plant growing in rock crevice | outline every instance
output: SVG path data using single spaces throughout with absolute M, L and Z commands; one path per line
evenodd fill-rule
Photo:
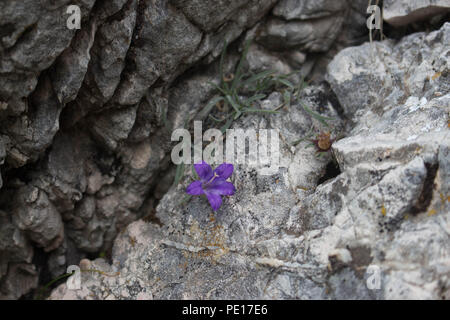
M 280 75 L 274 70 L 267 70 L 254 74 L 249 72 L 244 73 L 244 65 L 251 42 L 249 39 L 245 44 L 241 57 L 234 72 L 227 77 L 224 72 L 224 62 L 227 49 L 227 43 L 225 43 L 221 56 L 219 65 L 220 81 L 219 85 L 212 83 L 210 84 L 215 87 L 219 94 L 215 97 L 200 111 L 200 115 L 204 116 L 209 115 L 209 118 L 217 122 L 226 122 L 221 128 L 222 133 L 229 128 L 235 119 L 236 120 L 242 115 L 248 113 L 264 113 L 273 114 L 278 113 L 281 108 L 285 106 L 290 106 L 292 99 L 298 100 L 305 111 L 326 126 L 328 126 L 326 121 L 334 119 L 325 117 L 313 111 L 300 100 L 300 94 L 307 85 L 303 77 L 296 85 L 290 80 L 291 76 L 297 74 L 297 71 L 287 74 Z M 259 103 L 273 91 L 278 91 L 282 93 L 284 103 L 272 110 L 262 109 L 253 106 Z M 231 105 L 231 112 L 226 114 L 223 118 L 219 119 L 210 114 L 215 106 L 219 106 L 223 110 L 229 110 Z
M 211 99 L 200 111 L 196 117 L 203 119 L 207 117 L 219 125 L 222 133 L 231 127 L 232 123 L 243 115 L 251 113 L 270 114 L 275 114 L 279 113 L 281 108 L 290 106 L 292 101 L 298 101 L 303 110 L 326 127 L 330 127 L 327 121 L 334 120 L 333 118 L 323 116 L 309 108 L 305 103 L 301 101 L 301 93 L 308 84 L 303 77 L 298 83 L 293 83 L 291 77 L 299 72 L 296 71 L 288 74 L 277 74 L 275 70 L 265 70 L 258 73 L 245 72 L 244 66 L 251 43 L 249 39 L 245 44 L 240 58 L 233 72 L 225 74 L 225 60 L 227 52 L 228 44 L 225 42 L 221 55 L 219 65 L 219 72 L 220 80 L 219 84 L 209 82 L 216 90 L 216 96 Z M 263 109 L 257 107 L 261 101 L 274 91 L 278 91 L 282 94 L 283 102 L 278 106 L 271 110 Z M 185 171 L 185 164 L 178 165 L 175 175 L 174 185 L 178 185 Z M 219 112 L 216 116 L 212 114 L 216 106 Z
M 295 87 L 288 79 L 290 75 L 278 75 L 272 70 L 265 70 L 257 74 L 244 73 L 244 65 L 251 42 L 249 39 L 245 44 L 241 57 L 234 71 L 229 76 L 225 75 L 224 68 L 224 62 L 228 46 L 226 42 L 220 58 L 219 72 L 220 80 L 220 84 L 209 83 L 215 87 L 219 95 L 210 100 L 208 104 L 200 111 L 200 115 L 204 116 L 208 115 L 210 119 L 218 123 L 224 123 L 221 127 L 221 131 L 224 132 L 230 127 L 232 123 L 242 115 L 248 113 L 265 113 L 272 114 L 277 113 L 277 110 L 267 110 L 253 107 L 255 104 L 266 98 L 268 93 L 282 86 L 293 88 Z M 210 114 L 215 106 L 225 111 L 225 115 L 219 119 Z

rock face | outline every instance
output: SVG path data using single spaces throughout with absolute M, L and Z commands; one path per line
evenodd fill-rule
M 388 41 L 359 46 L 369 38 L 366 23 L 367 0 L 347 1 L 252 0 L 248 1 L 178 0 L 7 0 L 0 3 L 0 300 L 30 297 L 34 289 L 66 272 L 67 266 L 82 263 L 86 267 L 122 274 L 107 280 L 85 272 L 82 292 L 59 288 L 52 297 L 167 298 L 188 297 L 377 298 L 401 296 L 448 297 L 447 260 L 438 250 L 445 239 L 449 171 L 447 131 L 449 81 L 448 76 L 449 24 L 437 31 L 410 35 L 397 44 Z M 225 78 L 232 78 L 247 39 L 254 39 L 244 60 L 244 71 L 255 73 L 270 69 L 282 74 L 296 73 L 289 80 L 297 83 L 303 76 L 314 83 L 286 103 L 286 90 L 277 88 L 254 106 L 269 110 L 280 108 L 280 114 L 249 114 L 234 123 L 234 128 L 259 129 L 280 128 L 280 170 L 273 176 L 260 176 L 260 169 L 237 164 L 233 179 L 240 192 L 226 200 L 223 209 L 214 217 L 203 198 L 178 205 L 185 186 L 193 178 L 185 175 L 180 186 L 171 188 L 176 173 L 170 159 L 172 130 L 202 119 L 205 130 L 217 125 L 202 108 L 216 97 L 221 55 L 226 41 L 229 50 L 223 62 Z M 318 157 L 314 149 L 306 149 L 307 141 L 297 142 L 311 131 L 316 135 L 332 129 L 331 138 L 347 137 L 334 143 L 332 150 Z M 382 291 L 367 290 L 365 269 L 370 263 L 378 265 L 384 276 Z M 409 17 L 419 10 L 411 5 L 399 7 L 385 0 L 385 11 Z M 68 11 L 69 4 L 80 8 L 81 29 L 69 29 L 66 22 L 78 11 Z M 303 108 L 305 104 L 315 112 L 332 118 L 329 128 Z M 437 237 L 424 254 L 424 245 L 409 243 L 427 237 L 428 233 Z M 100 260 L 89 262 L 83 257 L 112 256 L 113 265 Z M 444 7 L 443 1 L 425 1 L 420 7 Z M 389 285 L 406 285 L 403 291 L 386 292 Z M 412 270 L 404 280 L 401 275 L 403 264 Z M 147 216 L 149 221 L 160 221 L 160 226 L 138 220 Z M 374 217 L 357 216 L 358 209 Z M 385 230 L 373 229 L 372 222 Z
M 281 1 L 275 6 L 273 11 L 274 17 L 270 19 L 267 23 L 263 24 L 257 38 L 259 42 L 272 49 L 278 49 L 300 48 L 305 51 L 314 52 L 323 52 L 329 49 L 341 30 L 344 19 L 349 12 L 349 7 L 345 0 L 333 1 L 310 1 L 289 0 L 285 1 Z
M 395 26 L 402 26 L 429 18 L 439 14 L 444 14 L 450 11 L 450 3 L 445 0 L 428 0 L 406 1 L 385 0 L 387 1 L 383 1 L 383 17 L 386 22 Z
M 0 186 L 0 207 L 11 225 L 11 230 L 17 228 L 36 247 L 48 253 L 48 267 L 53 277 L 58 276 L 66 261 L 78 262 L 83 255 L 108 250 L 118 232 L 129 223 L 146 214 L 155 198 L 149 191 L 158 188 L 160 198 L 173 180 L 157 178 L 164 176 L 169 164 L 165 157 L 170 148 L 170 136 L 164 129 L 163 117 L 175 118 L 182 101 L 174 99 L 177 89 L 172 87 L 173 81 L 195 64 L 208 64 L 220 55 L 225 40 L 232 42 L 266 15 L 276 0 L 227 3 L 141 0 L 87 1 L 33 1 L 9 0 L 0 4 Z M 19 281 L 20 268 L 32 269 L 31 258 L 14 261 L 22 265 L 17 268 L 5 258 L 0 276 L 0 290 L 3 298 L 18 298 L 35 286 L 39 270 L 31 272 L 33 281 L 15 288 L 5 276 L 6 272 Z M 67 26 L 69 4 L 80 7 L 81 30 L 71 30 Z M 205 93 L 195 95 L 198 109 L 212 91 L 212 86 Z M 17 254 L 0 249 L 2 257 Z M 174 112 L 167 112 L 170 104 Z
M 341 51 L 329 65 L 327 79 L 338 97 L 347 116 L 351 118 L 357 118 L 365 112 L 364 106 L 369 106 L 372 111 L 379 114 L 398 105 L 408 103 L 406 99 L 411 99 L 409 103 L 422 98 L 422 104 L 435 98 L 439 98 L 450 91 L 448 71 L 449 59 L 448 54 L 449 50 L 448 46 L 450 26 L 447 22 L 438 32 L 415 34 L 404 38 L 396 46 L 392 41 L 376 42 L 372 45 L 366 44 L 357 48 L 348 48 Z M 356 84 L 362 90 L 354 90 Z
M 279 114 L 267 116 L 246 116 L 234 125 L 238 128 L 280 128 L 280 170 L 275 175 L 263 176 L 256 170 L 244 164 L 236 165 L 232 180 L 238 191 L 235 195 L 227 198 L 217 213 L 213 214 L 205 198 L 197 197 L 183 203 L 184 187 L 195 178 L 189 174 L 163 197 L 155 212 L 160 224 L 142 220 L 132 223 L 115 240 L 111 266 L 102 259 L 81 262 L 81 269 L 101 269 L 106 275 L 82 272 L 82 289 L 69 291 L 65 283 L 52 292 L 51 298 L 100 299 L 422 299 L 448 299 L 450 292 L 450 259 L 448 248 L 450 228 L 449 179 L 449 159 L 450 137 L 449 126 L 450 96 L 448 88 L 450 23 L 437 31 L 410 35 L 395 45 L 389 42 L 375 43 L 371 61 L 371 46 L 367 44 L 343 50 L 330 64 L 327 76 L 345 114 L 352 118 L 354 124 L 346 137 L 333 143 L 331 152 L 320 158 L 302 142 L 294 147 L 291 141 L 306 134 L 308 127 L 320 131 L 326 129 L 301 108 L 300 102 L 296 100 Z M 299 99 L 326 115 L 336 118 L 331 124 L 336 135 L 343 129 L 339 113 L 340 106 L 326 86 L 309 86 Z M 272 109 L 281 103 L 281 95 L 275 92 L 262 102 L 262 107 Z M 414 70 L 407 70 L 417 55 L 421 59 Z M 331 173 L 332 159 L 337 162 L 340 172 Z

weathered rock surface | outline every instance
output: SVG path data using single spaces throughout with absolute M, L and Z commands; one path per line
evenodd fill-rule
M 304 52 L 315 53 L 326 52 L 336 44 L 348 42 L 344 47 L 347 46 L 352 42 L 361 43 L 360 39 L 363 32 L 367 34 L 366 23 L 366 16 L 365 12 L 367 5 L 367 1 L 348 1 L 344 0 L 332 1 L 316 1 L 282 0 L 277 3 L 272 12 L 273 16 L 260 26 L 257 31 L 257 41 L 272 50 L 278 50 L 295 49 Z
M 273 15 L 281 17 L 287 20 L 292 20 L 296 19 L 303 20 L 323 17 L 328 16 L 335 14 L 340 11 L 346 10 L 347 5 L 345 0 L 334 1 L 330 0 L 315 1 L 307 0 L 309 1 L 293 0 L 282 0 L 274 7 L 273 11 Z
M 287 1 L 281 1 L 274 7 L 273 12 L 274 17 L 270 19 L 259 28 L 258 32 L 257 41 L 271 49 L 280 50 L 295 48 L 305 51 L 312 52 L 323 52 L 328 50 L 336 38 L 341 29 L 344 19 L 348 12 L 348 7 L 345 1 L 304 1 L 289 0 Z
M 2 139 L 0 135 L 0 166 L 3 165 L 6 154 L 5 147 Z M 0 171 L 0 190 L 1 188 L 3 183 L 2 179 L 1 170 Z
M 115 240 L 111 266 L 102 259 L 82 262 L 81 269 L 102 269 L 109 276 L 82 272 L 82 290 L 68 290 L 65 283 L 52 292 L 51 298 L 96 299 L 265 299 L 448 299 L 450 283 L 450 259 L 448 248 L 450 230 L 449 177 L 449 158 L 450 136 L 448 126 L 450 106 L 450 96 L 446 87 L 448 41 L 436 42 L 432 39 L 445 39 L 450 33 L 448 23 L 441 30 L 427 34 L 414 34 L 390 49 L 394 57 L 385 61 L 384 78 L 391 76 L 388 70 L 401 70 L 404 63 L 399 57 L 420 52 L 431 52 L 427 46 L 439 48 L 434 64 L 440 74 L 430 86 L 412 87 L 407 77 L 397 77 L 399 88 L 411 87 L 409 99 L 387 100 L 375 109 L 370 99 L 353 101 L 344 96 L 349 83 L 353 83 L 353 91 L 365 90 L 371 96 L 379 92 L 379 86 L 370 86 L 374 78 L 383 78 L 382 71 L 376 67 L 364 71 L 368 75 L 362 78 L 357 70 L 346 67 L 361 63 L 360 52 L 369 49 L 368 45 L 346 49 L 338 55 L 330 66 L 328 78 L 346 113 L 359 105 L 361 116 L 354 118 L 355 125 L 346 137 L 334 143 L 331 149 L 341 171 L 331 175 L 329 170 L 331 154 L 319 159 L 313 150 L 305 148 L 306 141 L 294 147 L 290 143 L 303 135 L 311 125 L 316 131 L 325 129 L 300 108 L 295 101 L 280 114 L 265 116 L 246 116 L 234 125 L 240 128 L 279 128 L 281 145 L 279 173 L 271 176 L 263 176 L 255 169 L 242 164 L 236 165 L 232 180 L 237 189 L 236 195 L 224 199 L 223 207 L 214 215 L 205 198 L 195 197 L 187 202 L 181 202 L 185 186 L 194 178 L 188 173 L 180 186 L 173 188 L 163 197 L 156 210 L 160 225 L 142 220 L 133 223 Z M 310 86 L 300 98 L 316 110 L 337 119 L 331 124 L 337 134 L 342 126 L 333 105 L 333 99 L 325 87 Z M 281 103 L 281 94 L 273 93 L 261 106 L 272 109 Z M 350 72 L 347 77 L 343 72 L 343 81 L 336 81 L 335 65 Z M 386 43 L 375 45 L 385 48 Z M 433 94 L 442 89 L 442 94 Z M 379 287 L 375 278 L 378 274 Z
M 2 278 L 2 285 L 0 288 L 0 299 L 4 299 L 8 297 L 17 299 L 21 297 L 24 293 L 37 286 L 38 274 L 31 262 L 33 255 L 33 249 L 24 232 L 18 228 L 13 224 L 11 215 L 3 211 L 0 211 L 0 278 Z M 22 285 L 16 287 L 16 285 L 22 282 Z
M 163 130 L 165 116 L 176 118 L 181 105 L 188 105 L 182 99 L 181 90 L 171 88 L 174 81 L 194 64 L 210 63 L 220 55 L 225 40 L 232 42 L 263 18 L 277 1 L 271 0 L 228 3 L 138 0 L 28 1 L 13 0 L 0 3 L 0 207 L 9 217 L 10 228 L 19 228 L 33 245 L 48 252 L 49 272 L 55 275 L 70 261 L 87 254 L 109 249 L 118 232 L 140 216 L 146 215 L 155 197 L 148 193 L 154 189 L 160 198 L 173 181 L 163 176 L 169 165 L 166 155 L 170 148 L 170 134 Z M 29 260 L 13 260 L 22 267 L 11 267 L 0 274 L 2 298 L 18 298 L 35 286 L 39 270 L 33 270 L 30 283 L 12 291 L 14 277 L 20 278 L 20 268 L 33 268 Z M 69 30 L 66 25 L 68 5 L 78 5 L 81 10 L 81 30 Z M 199 109 L 214 89 L 210 86 L 205 93 L 195 92 L 192 100 Z M 17 254 L 0 250 L 2 257 Z M 208 80 L 218 79 L 217 70 Z M 169 105 L 175 107 L 168 113 Z
M 2 100 L 6 102 L 8 112 L 14 114 L 21 114 L 27 107 L 24 99 L 35 89 L 40 72 L 48 68 L 69 44 L 76 31 L 68 29 L 65 22 L 69 16 L 66 12 L 69 1 L 65 0 L 56 2 L 45 0 L 40 1 L 26 0 L 15 0 L 11 1 L 3 1 L 0 7 L 2 29 L 0 47 L 2 62 L 0 69 L 0 92 Z M 80 7 L 83 19 L 87 17 L 94 4 L 95 0 L 83 1 L 77 0 L 69 3 Z
M 56 248 L 61 244 L 63 237 L 63 226 L 61 217 L 56 209 L 49 199 L 45 192 L 35 187 L 23 186 L 17 194 L 17 199 L 14 199 L 16 209 L 13 214 L 14 222 L 19 228 L 27 233 L 30 239 L 45 250 L 50 251 Z
M 204 199 L 194 199 L 186 206 L 179 203 L 185 186 L 179 186 L 164 196 L 157 210 L 157 217 L 164 226 L 161 228 L 143 221 L 130 225 L 114 244 L 114 265 L 106 268 L 107 272 L 114 273 L 120 270 L 120 276 L 109 280 L 108 293 L 97 291 L 97 283 L 83 274 L 84 280 L 91 284 L 87 290 L 72 292 L 67 291 L 68 297 L 86 297 L 91 294 L 96 298 L 119 298 L 123 292 L 124 297 L 133 298 L 151 297 L 158 298 L 221 298 L 229 297 L 240 298 L 251 298 L 250 292 L 257 290 L 262 286 L 265 276 L 260 275 L 256 265 L 249 267 L 243 263 L 248 260 L 245 255 L 253 255 L 256 248 L 251 248 L 257 243 L 269 240 L 284 230 L 289 229 L 290 224 L 281 226 L 292 219 L 293 209 L 298 201 L 298 194 L 302 194 L 316 184 L 325 171 L 329 159 L 316 157 L 315 153 L 301 147 L 294 151 L 290 144 L 298 139 L 300 134 L 307 134 L 307 128 L 314 126 L 318 129 L 325 129 L 302 110 L 300 105 L 293 103 L 287 111 L 279 115 L 267 117 L 253 116 L 247 117 L 235 124 L 235 127 L 248 129 L 283 128 L 280 138 L 284 141 L 280 162 L 282 167 L 276 176 L 259 176 L 257 168 L 252 169 L 242 165 L 237 170 L 238 174 L 235 178 L 235 184 L 238 190 L 244 190 L 236 197 L 225 200 L 226 205 L 215 218 Z M 150 289 L 148 282 L 158 279 L 173 279 L 185 276 L 189 283 L 198 283 L 192 292 L 183 284 L 178 288 L 161 288 L 160 292 Z M 320 93 L 325 97 L 327 93 L 325 88 L 319 87 L 306 89 L 303 99 L 315 109 L 320 109 L 316 100 Z M 140 262 L 147 261 L 143 269 L 136 270 L 136 266 L 129 264 L 134 253 L 128 254 L 124 249 L 131 243 L 134 248 L 141 248 L 149 253 L 139 250 Z M 281 104 L 282 100 L 281 94 L 275 93 L 263 102 L 264 108 L 272 109 Z M 229 283 L 231 288 L 235 289 L 232 297 L 224 287 L 215 293 L 213 289 L 217 284 L 216 276 Z M 330 102 L 326 103 L 325 98 L 322 112 L 338 117 Z M 129 293 L 114 285 L 119 283 L 142 288 Z M 246 284 L 255 288 L 244 288 L 237 278 L 242 272 L 246 275 L 244 280 Z M 141 233 L 129 233 L 131 229 L 145 231 L 149 238 L 143 239 Z M 153 269 L 151 279 L 147 279 L 143 274 L 148 272 L 147 268 Z M 301 166 L 299 160 L 308 158 L 309 166 Z M 164 262 L 159 266 L 149 262 L 159 260 Z M 194 267 L 191 263 L 197 264 L 193 273 L 186 271 Z M 228 264 L 227 270 L 220 270 L 223 263 Z M 152 249 L 142 246 L 144 242 L 152 245 Z M 339 120 L 333 123 L 339 129 Z M 260 250 L 267 249 L 262 243 Z M 193 177 L 186 177 L 185 183 Z M 91 267 L 97 267 L 98 260 Z M 228 262 L 222 259 L 233 259 Z
M 450 62 L 449 51 L 450 23 L 446 23 L 440 30 L 429 33 L 414 34 L 403 38 L 397 45 L 389 40 L 381 42 L 368 43 L 355 48 L 348 48 L 341 51 L 328 66 L 327 79 L 340 101 L 347 116 L 351 118 L 359 118 L 364 114 L 366 106 L 370 108 L 372 112 L 380 114 L 396 106 L 407 103 L 407 99 L 412 99 L 416 97 L 424 103 L 434 98 L 442 96 L 450 91 L 449 68 Z M 355 90 L 355 86 L 362 89 Z
M 402 26 L 429 18 L 437 15 L 444 14 L 450 11 L 450 2 L 445 0 L 429 0 L 407 1 L 385 0 L 387 1 L 383 1 L 383 17 L 386 22 L 395 26 Z
M 10 0 L 0 3 L 0 299 L 18 299 L 37 287 L 40 274 L 53 279 L 87 256 L 108 255 L 118 233 L 113 256 L 114 266 L 97 260 L 93 267 L 110 272 L 121 270 L 121 276 L 98 290 L 99 277 L 84 273 L 86 285 L 82 292 L 63 291 L 64 296 L 121 298 L 204 297 L 357 297 L 373 298 L 397 296 L 368 290 L 363 279 L 366 266 L 373 260 L 393 279 L 389 284 L 405 285 L 409 296 L 436 297 L 439 291 L 447 297 L 446 260 L 436 251 L 444 240 L 445 198 L 448 193 L 448 145 L 443 127 L 448 116 L 448 25 L 433 33 L 411 35 L 396 45 L 391 42 L 376 43 L 373 61 L 368 58 L 368 45 L 343 51 L 325 72 L 329 61 L 344 47 L 361 44 L 367 37 L 366 15 L 367 0 L 343 1 L 253 0 L 249 1 L 175 0 L 57 0 Z M 200 198 L 178 207 L 182 186 L 167 193 L 176 173 L 170 162 L 170 133 L 194 118 L 205 121 L 204 129 L 215 124 L 201 110 L 216 94 L 213 84 L 219 84 L 219 59 L 225 40 L 230 44 L 225 63 L 225 77 L 231 77 L 245 39 L 257 39 L 250 47 L 244 68 L 254 73 L 270 68 L 282 74 L 300 70 L 291 80 L 307 76 L 318 81 L 300 96 L 313 110 L 332 117 L 333 137 L 354 126 L 349 136 L 333 145 L 342 173 L 328 184 L 323 182 L 339 173 L 330 162 L 330 154 L 318 159 L 304 141 L 295 147 L 289 144 L 305 136 L 312 126 L 316 133 L 327 130 L 294 100 L 277 115 L 244 117 L 234 125 L 246 128 L 281 128 L 281 170 L 273 177 L 259 176 L 259 170 L 237 165 L 235 178 L 241 192 L 225 201 L 224 209 L 210 222 L 208 205 Z M 421 247 L 400 262 L 426 275 L 428 289 L 417 289 L 425 279 L 419 275 L 400 281 L 398 275 L 379 260 L 386 231 L 399 242 L 386 243 L 390 255 L 409 246 L 413 233 L 426 238 L 426 231 L 438 237 L 425 261 L 419 259 Z M 69 30 L 66 26 L 68 4 L 81 6 L 81 30 Z M 261 104 L 262 108 L 274 109 L 284 102 L 283 94 L 275 91 Z M 376 212 L 383 200 L 385 217 L 357 220 L 356 210 Z M 125 227 L 143 216 L 152 216 L 159 200 L 156 216 L 163 224 L 159 227 L 141 222 Z M 370 222 L 388 223 L 383 235 L 375 236 L 375 230 L 363 231 Z M 365 238 L 353 239 L 338 228 L 350 215 L 354 221 L 348 232 Z M 432 196 L 421 188 L 435 181 Z M 196 281 L 201 272 L 208 276 L 195 286 L 188 281 Z M 326 74 L 335 95 L 321 82 Z M 341 115 L 353 118 L 352 127 L 342 121 Z M 128 270 L 140 269 L 133 279 Z M 242 271 L 242 285 L 235 276 Z M 437 268 L 426 268 L 428 262 L 436 264 Z M 199 287 L 206 278 L 211 284 Z M 358 195 L 361 203 L 351 202 Z M 212 291 L 212 284 L 223 291 Z M 185 268 L 177 269 L 176 260 Z M 151 266 L 153 274 L 144 273 Z M 215 273 L 224 275 L 225 283 Z M 440 230 L 435 223 L 444 223 Z

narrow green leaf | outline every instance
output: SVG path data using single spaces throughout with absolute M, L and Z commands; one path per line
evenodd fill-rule
M 247 86 L 252 84 L 260 80 L 268 77 L 275 73 L 275 71 L 273 70 L 266 70 L 252 76 L 244 81 L 243 82 L 244 85 Z
M 285 106 L 289 108 L 290 107 L 291 99 L 291 92 L 287 90 L 286 90 L 283 95 L 284 103 Z
M 219 119 L 211 115 L 208 115 L 209 118 L 216 122 L 222 122 L 227 118 L 223 119 Z
M 257 87 L 258 92 L 263 92 L 267 91 L 272 87 L 274 86 L 274 80 L 270 78 L 263 78 L 262 81 L 259 81 Z
M 265 94 L 256 94 L 246 100 L 245 101 L 246 105 L 250 104 L 250 103 L 264 99 L 267 95 Z
M 290 144 L 293 146 L 296 146 L 301 142 L 306 140 L 308 138 L 302 138 L 297 140 L 296 140 Z
M 217 103 L 224 100 L 225 99 L 221 96 L 211 99 L 207 104 L 206 104 L 204 108 L 200 111 L 198 115 L 200 119 L 202 119 L 206 117 L 211 111 Z
M 194 178 L 194 179 L 198 180 L 199 178 L 197 172 L 196 173 L 194 165 L 191 165 L 191 171 Z
M 276 81 L 283 84 L 293 90 L 295 87 L 289 80 L 279 77 L 278 77 L 274 80 Z
M 335 119 L 323 116 L 315 112 L 308 107 L 304 104 L 301 101 L 300 103 L 305 111 L 306 111 L 313 117 L 326 126 L 329 127 L 328 123 L 325 121 L 333 120 Z
M 229 129 L 234 120 L 234 117 L 230 117 L 227 121 L 224 126 L 222 126 L 220 130 L 221 130 L 222 133 L 225 133 L 226 130 Z
M 241 111 L 244 113 L 265 113 L 276 114 L 280 113 L 279 111 L 271 110 L 262 109 L 252 108 L 245 108 Z
M 185 169 L 185 165 L 186 164 L 182 163 L 177 166 L 174 182 L 174 185 L 177 186 L 181 180 L 182 176 L 183 177 Z
M 304 137 L 291 143 L 291 145 L 295 146 L 301 142 L 310 139 L 313 134 L 314 128 L 312 125 L 311 127 Z
M 241 57 L 235 72 L 234 77 L 231 88 L 231 90 L 235 89 L 237 85 L 240 80 L 243 66 L 249 48 L 251 43 L 251 41 L 250 39 L 246 41 Z
M 255 101 L 259 101 L 265 98 L 267 96 L 264 94 L 257 94 L 247 99 L 242 102 L 242 105 L 248 107 L 248 108 L 252 108 L 254 106 L 252 105 Z
M 221 55 L 220 59 L 219 68 L 220 82 L 221 86 L 223 85 L 224 81 L 224 61 L 227 50 L 227 48 L 228 44 L 226 39 L 225 38 L 224 45 Z
M 178 203 L 178 205 L 181 205 L 191 200 L 192 196 L 190 195 L 186 195 L 183 199 L 183 200 Z
M 240 106 L 235 102 L 233 98 L 228 95 L 226 97 L 227 100 L 231 105 L 235 111 L 236 113 L 235 119 L 237 119 L 241 114 Z
M 229 91 L 225 89 L 222 88 L 216 84 L 212 82 L 208 81 L 208 84 L 212 85 L 214 88 L 218 90 L 225 95 L 228 95 L 229 93 Z M 225 82 L 224 84 L 226 84 Z

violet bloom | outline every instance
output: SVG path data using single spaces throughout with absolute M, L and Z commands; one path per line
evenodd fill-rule
M 232 164 L 224 163 L 219 166 L 213 171 L 210 165 L 203 161 L 193 165 L 200 179 L 191 183 L 186 189 L 186 193 L 193 195 L 200 195 L 205 194 L 211 206 L 214 211 L 218 210 L 222 204 L 222 200 L 221 196 L 234 194 L 236 190 L 234 186 L 231 182 L 226 181 L 232 174 L 234 169 Z

